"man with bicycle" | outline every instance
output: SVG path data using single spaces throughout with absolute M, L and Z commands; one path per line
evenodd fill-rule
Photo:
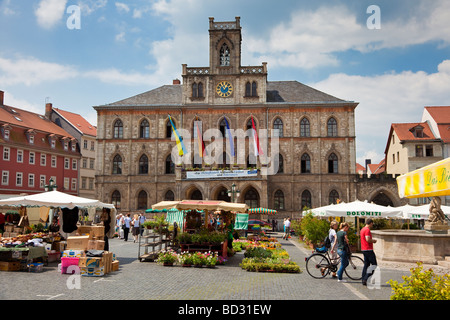
M 373 227 L 373 221 L 371 218 L 367 218 L 365 227 L 361 229 L 360 233 L 361 245 L 361 250 L 364 256 L 364 265 L 362 273 L 362 284 L 367 286 L 367 281 L 370 275 L 367 272 L 370 265 L 377 266 L 376 256 L 373 250 L 373 243 L 376 243 L 377 240 L 372 238 L 371 231 L 370 231 Z

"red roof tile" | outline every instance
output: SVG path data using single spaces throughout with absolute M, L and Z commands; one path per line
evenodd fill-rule
M 61 116 L 69 122 L 79 131 L 86 135 L 88 135 L 96 137 L 97 133 L 97 131 L 96 127 L 92 125 L 84 118 L 81 115 L 67 111 L 59 109 L 60 108 L 53 108 L 54 112 L 55 111 Z
M 414 141 L 433 140 L 437 139 L 435 138 L 430 128 L 426 122 L 422 122 L 420 123 L 393 123 L 392 128 L 396 133 L 400 141 Z M 420 126 L 423 128 L 423 137 L 417 137 L 414 135 L 413 128 Z
M 7 123 L 16 126 L 23 127 L 40 131 L 52 134 L 61 135 L 59 136 L 74 138 L 63 129 L 51 121 L 47 119 L 42 115 L 37 114 L 32 112 L 4 105 L 6 106 L 0 106 L 0 122 Z
M 425 107 L 425 108 L 437 124 L 440 136 L 444 143 L 450 143 L 450 106 L 435 106 L 431 107 Z

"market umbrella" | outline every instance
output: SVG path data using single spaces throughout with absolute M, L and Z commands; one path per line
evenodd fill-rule
M 368 201 L 361 201 L 357 200 L 349 203 L 342 202 L 338 204 L 333 204 L 317 208 L 311 209 L 311 211 L 315 216 L 332 217 L 355 217 L 388 218 L 403 218 L 403 210 L 393 207 L 388 207 L 367 202 Z
M 42 206 L 51 207 L 56 207 L 67 208 L 72 209 L 76 207 L 81 208 L 87 208 L 91 207 L 102 208 L 107 208 L 114 209 L 114 205 L 110 204 L 102 203 L 101 201 L 92 199 L 84 198 L 67 194 L 65 193 L 54 190 L 37 194 L 24 196 L 14 197 L 6 199 L 0 200 L 0 206 L 28 206 L 32 207 L 34 206 L 38 207 Z
M 430 207 L 429 204 L 428 204 L 417 206 L 407 205 L 399 207 L 398 208 L 403 210 L 403 218 L 408 219 L 416 219 L 421 220 L 428 219 L 430 213 L 429 210 Z M 441 209 L 447 217 L 450 217 L 450 206 L 447 206 L 441 205 Z
M 445 159 L 397 177 L 398 193 L 401 198 L 407 197 L 405 198 L 429 197 L 450 195 L 450 158 Z
M 205 210 L 220 211 L 220 210 L 237 212 L 244 213 L 248 210 L 248 206 L 246 204 L 238 203 L 233 203 L 222 201 L 198 200 L 183 200 L 179 201 L 163 201 L 156 204 L 152 205 L 152 209 L 169 209 L 174 208 L 180 210 Z
M 248 213 L 251 214 L 264 214 L 273 215 L 277 214 L 277 210 L 265 208 L 250 208 L 249 210 L 248 208 Z

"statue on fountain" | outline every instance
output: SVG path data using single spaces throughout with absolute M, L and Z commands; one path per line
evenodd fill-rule
M 430 214 L 428 220 L 425 222 L 424 229 L 429 232 L 434 233 L 447 233 L 449 227 L 444 214 L 441 208 L 441 201 L 440 197 L 433 197 L 433 198 L 430 204 Z

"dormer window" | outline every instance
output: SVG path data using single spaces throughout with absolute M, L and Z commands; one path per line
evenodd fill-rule
M 417 126 L 413 128 L 412 127 L 411 131 L 413 134 L 415 138 L 423 138 L 424 136 L 423 127 L 421 126 Z
M 66 140 L 64 143 L 64 150 L 66 150 L 67 152 L 68 148 L 68 143 Z
M 29 138 L 29 142 L 30 144 L 34 144 L 34 135 L 30 135 Z
M 230 66 L 230 51 L 227 45 L 225 44 L 223 44 L 220 50 L 220 66 Z
M 53 138 L 51 141 L 51 148 L 55 148 L 56 144 L 56 142 Z
M 9 129 L 5 129 L 4 132 L 4 138 L 5 140 L 9 140 L 10 134 L 10 133 Z

